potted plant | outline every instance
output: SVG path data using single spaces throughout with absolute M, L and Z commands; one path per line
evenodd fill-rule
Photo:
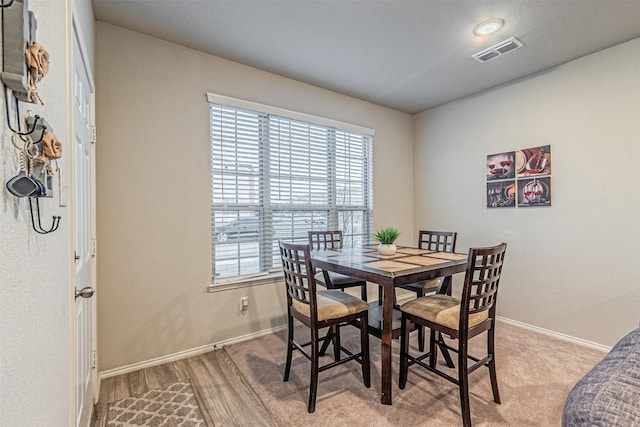
M 378 248 L 378 252 L 382 255 L 394 255 L 397 249 L 394 243 L 397 238 L 399 237 L 400 233 L 398 229 L 393 227 L 388 227 L 377 230 L 373 236 L 375 240 L 380 242 Z

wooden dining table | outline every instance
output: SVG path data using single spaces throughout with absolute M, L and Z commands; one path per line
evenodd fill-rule
M 467 259 L 467 254 L 437 252 L 415 248 L 399 246 L 395 255 L 382 255 L 377 252 L 377 245 L 367 245 L 360 247 L 347 247 L 340 249 L 327 249 L 311 251 L 311 257 L 314 267 L 343 274 L 377 284 L 383 287 L 383 299 L 381 307 L 378 301 L 370 303 L 369 318 L 369 329 L 372 334 L 378 336 L 381 340 L 381 403 L 392 405 L 392 338 L 400 332 L 400 315 L 398 310 L 394 310 L 395 288 L 403 285 L 441 277 L 443 278 L 438 293 L 450 293 L 451 275 L 465 271 Z

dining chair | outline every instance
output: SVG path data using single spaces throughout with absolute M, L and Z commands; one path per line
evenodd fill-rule
M 324 271 L 317 273 L 315 277 L 316 282 L 324 286 L 328 289 L 340 289 L 344 291 L 345 288 L 356 287 L 361 287 L 361 299 L 367 302 L 367 282 L 364 280 L 353 278 L 339 273 Z M 308 231 L 309 244 L 312 250 L 327 249 L 339 249 L 343 248 L 343 234 L 342 230 L 330 230 L 326 231 Z
M 407 302 L 400 307 L 402 313 L 399 386 L 402 390 L 406 387 L 409 366 L 416 364 L 458 385 L 459 389 L 463 423 L 464 427 L 471 426 L 468 374 L 483 366 L 488 366 L 494 401 L 500 403 L 496 372 L 494 345 L 497 294 L 506 250 L 506 242 L 493 247 L 479 248 L 470 248 L 461 299 L 446 295 L 439 294 L 426 296 Z M 409 355 L 409 334 L 412 322 L 431 328 L 429 352 L 418 355 Z M 456 378 L 437 368 L 437 351 L 439 344 L 458 354 L 458 374 Z M 485 332 L 487 333 L 487 355 L 481 359 L 467 353 L 469 340 Z M 457 348 L 444 343 L 441 339 L 441 333 L 457 340 Z M 429 364 L 423 362 L 427 357 Z M 469 367 L 469 358 L 473 363 Z
M 419 230 L 418 248 L 433 251 L 450 253 L 455 252 L 457 237 L 457 232 Z M 398 286 L 403 289 L 415 292 L 417 298 L 436 291 L 440 285 L 442 278 L 438 278 L 419 282 Z M 425 335 L 424 327 L 420 326 L 418 328 L 418 345 L 419 351 L 424 351 Z M 379 289 L 379 301 L 382 301 L 382 286 Z
M 284 378 L 285 382 L 289 380 L 293 350 L 298 350 L 311 361 L 310 384 L 308 412 L 312 414 L 315 410 L 319 372 L 354 360 L 361 364 L 363 380 L 366 387 L 370 388 L 370 369 L 368 323 L 368 304 L 360 299 L 339 290 L 316 290 L 315 271 L 311 261 L 309 245 L 279 242 L 280 251 L 287 293 L 287 307 L 288 327 L 287 352 Z M 339 329 L 348 323 L 360 329 L 361 343 L 360 352 L 354 353 L 339 344 Z M 321 342 L 333 338 L 335 362 L 319 366 L 319 346 Z M 294 318 L 310 329 L 311 340 L 302 344 L 294 339 Z M 333 333 L 321 338 L 319 330 L 328 326 Z M 310 354 L 304 347 L 311 346 Z M 348 356 L 341 358 L 342 352 Z

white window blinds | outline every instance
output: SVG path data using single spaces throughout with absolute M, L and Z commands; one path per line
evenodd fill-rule
M 278 249 L 278 240 L 306 243 L 308 230 L 343 229 L 345 245 L 368 244 L 372 233 L 372 182 L 371 177 L 372 135 L 270 113 L 211 102 L 211 173 L 212 203 L 211 216 L 213 243 L 212 275 L 215 283 L 226 282 L 249 276 L 264 274 L 281 267 Z M 311 117 L 301 115 L 305 120 Z

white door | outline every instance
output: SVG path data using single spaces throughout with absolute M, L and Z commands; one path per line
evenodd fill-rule
M 92 130 L 94 118 L 94 97 L 92 83 L 82 52 L 79 31 L 74 27 L 72 66 L 73 70 L 72 130 L 73 140 L 72 144 L 73 232 L 75 280 L 75 393 L 76 427 L 89 426 L 94 400 L 97 394 L 96 351 L 96 324 L 95 263 L 95 152 L 92 140 Z

